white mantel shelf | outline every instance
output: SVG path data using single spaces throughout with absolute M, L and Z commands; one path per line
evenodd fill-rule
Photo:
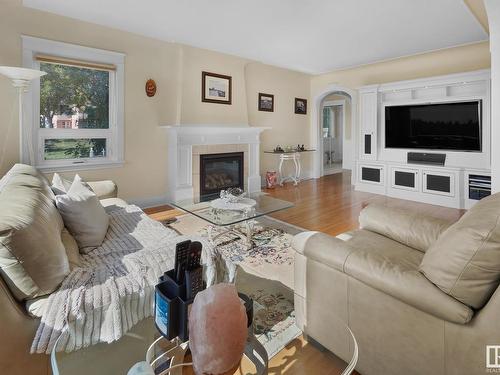
M 248 159 L 247 184 L 246 189 L 250 192 L 260 191 L 261 187 L 260 164 L 260 133 L 271 128 L 267 127 L 254 127 L 243 125 L 228 125 L 200 124 L 198 125 L 166 125 L 160 127 L 166 129 L 168 137 L 168 190 L 167 195 L 170 201 L 175 201 L 193 198 L 193 163 L 192 159 L 193 153 L 192 147 L 197 145 L 249 144 Z
M 260 133 L 271 128 L 269 127 L 255 127 L 238 125 L 238 126 L 199 125 L 188 125 L 176 126 L 166 125 L 168 126 L 160 126 L 166 129 L 169 134 L 176 135 L 178 138 L 178 143 L 185 145 L 224 144 L 247 144 L 260 143 Z

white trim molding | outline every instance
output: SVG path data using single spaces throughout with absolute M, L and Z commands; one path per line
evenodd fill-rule
M 184 199 L 192 199 L 194 195 L 194 190 L 192 178 L 193 174 L 192 149 L 193 145 L 209 145 L 242 144 L 248 145 L 248 170 L 246 191 L 251 192 L 257 192 L 261 190 L 260 162 L 260 133 L 271 128 L 265 127 L 237 126 L 203 125 L 161 126 L 167 131 L 168 141 L 168 188 L 167 195 L 170 201 L 176 201 Z
M 313 169 L 312 178 L 320 178 L 323 174 L 323 158 L 321 141 L 322 143 L 322 127 L 320 122 L 321 118 L 321 107 L 323 99 L 333 93 L 346 94 L 350 97 L 351 101 L 351 155 L 350 159 L 353 165 L 356 159 L 358 143 L 355 140 L 355 135 L 358 131 L 357 108 L 358 95 L 357 91 L 338 84 L 331 84 L 323 89 L 314 97 L 313 101 L 311 121 L 311 147 L 316 150 L 313 154 Z M 351 182 L 353 185 L 356 180 L 356 168 L 352 168 Z
M 40 64 L 36 59 L 36 55 L 42 54 L 67 59 L 79 60 L 89 62 L 114 65 L 115 69 L 109 72 L 109 88 L 110 92 L 109 103 L 109 129 L 66 129 L 60 132 L 54 129 L 40 129 L 39 124 L 40 108 L 40 80 L 35 80 L 29 93 L 25 93 L 24 108 L 23 134 L 31 134 L 32 144 L 23 143 L 20 152 L 20 161 L 27 163 L 29 152 L 28 147 L 32 147 L 35 152 L 35 166 L 43 171 L 54 171 L 94 169 L 121 166 L 124 162 L 124 74 L 125 54 L 121 53 L 33 37 L 22 35 L 22 52 L 23 66 L 27 68 L 40 69 Z M 43 156 L 44 144 L 44 138 L 53 137 L 62 138 L 106 138 L 106 156 L 101 158 L 73 159 L 53 161 L 45 161 Z

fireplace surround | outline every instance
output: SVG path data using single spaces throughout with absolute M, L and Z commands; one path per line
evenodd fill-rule
M 224 189 L 238 187 L 244 190 L 244 152 L 227 152 L 229 153 L 203 154 L 200 155 L 200 196 L 201 200 L 208 200 L 214 198 L 219 195 L 220 191 Z
M 200 196 L 199 155 L 209 153 L 244 152 L 244 190 L 250 193 L 260 191 L 262 182 L 260 174 L 260 134 L 270 128 L 264 127 L 255 127 L 239 125 L 229 125 L 219 126 L 211 124 L 200 125 L 162 126 L 167 132 L 168 141 L 167 158 L 168 163 L 167 200 L 176 201 L 187 199 L 195 199 Z

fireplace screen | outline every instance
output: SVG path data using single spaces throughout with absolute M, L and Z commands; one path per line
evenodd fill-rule
M 234 187 L 244 188 L 243 165 L 243 152 L 235 153 L 209 154 L 200 155 L 200 195 L 203 200 L 207 200 L 218 196 L 221 190 Z

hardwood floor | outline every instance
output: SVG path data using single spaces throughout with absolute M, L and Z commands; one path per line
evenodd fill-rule
M 297 186 L 290 184 L 272 189 L 264 190 L 274 197 L 294 202 L 295 207 L 270 215 L 276 218 L 309 230 L 315 230 L 334 235 L 357 228 L 359 212 L 367 205 L 375 202 L 410 210 L 414 210 L 435 216 L 452 220 L 457 220 L 465 211 L 386 197 L 370 193 L 356 192 L 350 182 L 350 172 L 345 172 L 326 176 L 320 179 L 304 181 Z M 343 369 L 343 363 L 335 356 L 329 352 L 321 350 L 299 337 L 290 343 L 269 362 L 269 375 L 319 374 L 326 375 L 336 375 L 341 373 Z M 153 219 L 162 220 L 177 216 L 184 213 L 166 206 L 162 206 L 145 210 Z M 252 371 L 243 362 L 236 374 L 246 374 Z
M 345 368 L 345 363 L 329 352 L 318 349 L 307 342 L 301 336 L 291 342 L 280 352 L 269 361 L 268 372 L 269 375 L 340 375 Z M 226 375 L 246 375 L 255 374 L 255 367 L 249 360 L 244 358 L 236 369 L 223 374 Z M 191 366 L 183 368 L 183 375 L 195 375 Z M 353 373 L 353 375 L 359 375 L 358 371 Z
M 271 215 L 276 218 L 309 230 L 314 230 L 336 235 L 346 231 L 358 228 L 358 217 L 361 210 L 370 203 L 379 203 L 394 207 L 398 207 L 410 210 L 414 210 L 434 216 L 453 220 L 457 220 L 466 211 L 398 199 L 375 194 L 354 191 L 354 187 L 350 183 L 350 171 L 326 176 L 316 180 L 308 180 L 303 182 L 296 187 L 291 184 L 274 189 L 265 189 L 265 191 L 274 197 L 295 202 L 295 207 Z
M 295 207 L 272 214 L 273 217 L 309 230 L 315 230 L 334 235 L 350 230 L 356 229 L 358 225 L 358 217 L 361 210 L 367 205 L 375 202 L 385 204 L 392 207 L 398 207 L 410 210 L 414 210 L 438 217 L 453 220 L 457 220 L 465 211 L 461 210 L 398 199 L 375 194 L 354 191 L 354 187 L 350 183 L 350 171 L 326 176 L 319 179 L 303 181 L 297 186 L 290 184 L 272 189 L 265 189 L 264 191 L 275 197 L 293 202 Z M 183 211 L 175 210 L 168 206 L 162 206 L 144 210 L 154 219 L 163 220 L 180 215 Z

